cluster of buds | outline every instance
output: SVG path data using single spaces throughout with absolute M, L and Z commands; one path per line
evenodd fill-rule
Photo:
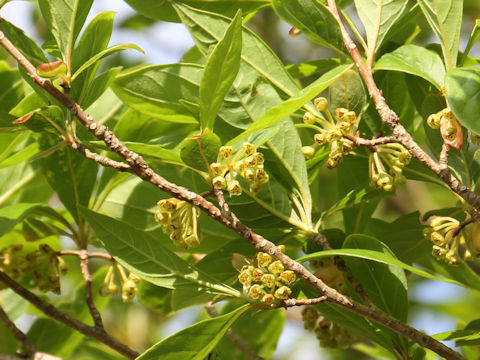
M 0 252 L 0 269 L 8 274 L 14 279 L 28 275 L 32 275 L 36 282 L 38 289 L 43 292 L 51 291 L 60 295 L 60 275 L 65 275 L 68 270 L 67 266 L 63 258 L 56 253 L 48 244 L 41 244 L 37 250 L 27 253 L 23 252 L 23 247 L 20 243 L 3 248 Z
M 403 145 L 396 143 L 380 144 L 376 146 L 376 150 L 370 154 L 369 161 L 369 171 L 371 182 L 371 186 L 374 188 L 382 188 L 386 191 L 392 191 L 396 185 L 400 185 L 406 183 L 406 178 L 402 173 L 403 169 L 410 161 L 412 156 Z
M 323 97 L 318 97 L 314 102 L 317 109 L 325 114 L 330 123 L 325 123 L 311 112 L 305 112 L 303 119 L 305 124 L 313 125 L 317 123 L 325 125 L 326 129 L 317 127 L 318 133 L 314 135 L 315 144 L 312 146 L 306 146 L 301 149 L 306 158 L 312 158 L 315 152 L 315 147 L 329 143 L 331 147 L 329 156 L 327 162 L 327 167 L 330 169 L 336 168 L 343 159 L 343 156 L 351 152 L 355 144 L 344 135 L 353 135 L 357 117 L 354 111 L 350 111 L 344 108 L 336 108 L 335 115 L 335 122 L 328 108 L 328 103 L 327 99 Z
M 254 145 L 249 143 L 244 143 L 240 149 L 234 154 L 233 146 L 222 146 L 219 151 L 217 162 L 210 164 L 210 175 L 212 179 L 212 184 L 215 189 L 226 189 L 232 195 L 241 195 L 242 189 L 240 182 L 236 179 L 236 175 L 242 176 L 249 185 L 249 191 L 253 193 L 258 193 L 262 185 L 269 181 L 269 176 L 264 169 L 264 159 L 263 154 L 259 153 Z
M 443 260 L 451 265 L 459 265 L 461 262 L 461 258 L 468 260 L 478 256 L 480 249 L 476 249 L 471 242 L 467 242 L 458 220 L 450 217 L 436 216 L 431 219 L 429 227 L 424 229 L 424 237 L 434 243 L 432 253 L 439 260 Z M 462 255 L 459 251 L 461 247 L 464 250 Z
M 327 285 L 335 289 L 341 293 L 346 293 L 346 286 L 344 278 L 343 273 L 338 267 L 335 263 L 333 258 L 331 257 L 327 258 L 318 259 L 310 261 L 310 265 L 315 271 L 314 275 L 321 280 Z
M 354 337 L 346 328 L 336 324 L 325 317 L 313 306 L 306 306 L 302 311 L 302 317 L 305 329 L 309 331 L 314 331 L 322 347 L 329 348 L 345 348 L 350 346 L 354 339 Z
M 290 286 L 295 282 L 296 278 L 294 272 L 290 270 L 286 270 L 281 262 L 277 260 L 273 261 L 272 257 L 268 253 L 258 252 L 254 258 L 253 265 L 244 265 L 238 276 L 239 281 L 243 286 L 244 293 L 254 300 L 259 300 L 267 305 L 280 304 L 289 298 L 292 292 Z
M 452 111 L 449 107 L 448 107 L 435 114 L 431 114 L 427 119 L 427 124 L 433 129 L 439 129 L 444 142 L 444 143 L 457 149 L 461 149 L 463 142 L 463 134 L 461 126 Z
M 199 228 L 198 219 L 200 215 L 200 211 L 194 206 L 184 201 L 173 198 L 161 200 L 156 204 L 160 207 L 155 213 L 155 219 L 161 226 L 164 233 L 167 234 L 176 246 L 182 249 L 188 249 L 196 247 L 200 245 Z
M 120 278 L 122 299 L 123 302 L 127 302 L 133 300 L 137 294 L 138 288 L 138 284 L 141 279 L 137 276 L 135 274 L 131 273 L 127 276 L 124 269 L 117 263 L 113 263 L 109 268 L 106 275 L 103 283 L 99 289 L 100 295 L 105 297 L 114 295 L 118 292 L 119 288 L 115 280 L 115 272 L 117 272 Z

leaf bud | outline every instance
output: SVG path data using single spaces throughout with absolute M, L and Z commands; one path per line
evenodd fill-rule
M 273 274 L 278 274 L 282 273 L 285 269 L 284 270 L 284 265 L 278 260 L 277 260 L 273 262 L 268 266 L 268 271 Z
M 292 292 L 290 288 L 286 286 L 282 286 L 276 290 L 274 294 L 274 296 L 278 299 L 284 300 L 288 299 Z
M 42 77 L 47 78 L 52 78 L 61 75 L 66 75 L 67 73 L 67 66 L 64 62 L 60 61 L 55 61 L 55 62 L 40 64 L 36 69 L 37 74 Z
M 324 97 L 319 97 L 314 100 L 314 104 L 318 111 L 323 111 L 327 110 L 328 106 L 328 100 Z

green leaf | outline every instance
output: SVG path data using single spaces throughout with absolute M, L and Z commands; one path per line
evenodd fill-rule
M 331 12 L 327 9 L 325 5 L 317 1 L 289 0 L 273 0 L 272 5 L 279 16 L 308 36 L 312 41 L 341 53 L 347 53 L 343 41 L 340 29 L 338 24 Z
M 63 57 L 64 61 L 70 68 L 72 57 L 73 46 L 90 10 L 93 0 L 39 0 L 38 2 L 42 14 L 52 33 L 56 40 Z
M 40 153 L 40 147 L 38 143 L 34 142 L 24 146 L 18 151 L 11 155 L 6 159 L 0 161 L 0 168 L 7 167 L 21 163 L 27 161 L 36 155 Z
M 162 360 L 202 360 L 206 358 L 240 315 L 249 309 L 248 304 L 235 310 L 227 314 L 214 318 L 201 321 L 184 329 L 154 345 L 137 358 L 139 360 L 157 359 L 162 358 Z
M 382 56 L 375 65 L 374 70 L 384 70 L 399 71 L 415 75 L 423 78 L 439 89 L 444 85 L 445 77 L 445 67 L 439 55 L 435 52 L 420 46 L 410 44 L 402 46 L 393 51 Z
M 480 36 L 480 19 L 477 19 L 475 23 L 474 27 L 470 36 L 467 44 L 461 58 L 459 62 L 458 67 L 462 67 L 467 59 L 468 59 L 468 55 L 475 42 L 477 41 Z
M 300 79 L 308 77 L 320 72 L 325 71 L 342 64 L 346 62 L 346 59 L 338 58 L 333 58 L 329 59 L 324 59 L 316 60 L 294 64 L 287 65 L 286 68 L 290 75 L 295 78 Z
M 113 21 L 115 12 L 109 11 L 98 14 L 88 25 L 84 31 L 73 53 L 71 73 L 74 75 L 79 68 L 95 55 L 107 49 L 110 39 L 113 27 Z M 72 87 L 71 92 L 73 97 L 85 108 L 87 108 L 86 101 L 82 101 L 84 97 L 88 97 L 91 90 L 89 85 L 98 69 L 100 62 L 97 62 L 95 65 L 88 68 L 72 82 Z
M 87 108 L 97 100 L 100 98 L 100 97 L 107 89 L 112 83 L 120 71 L 121 71 L 122 67 L 113 67 L 102 73 L 97 76 L 90 84 L 88 88 L 88 91 L 79 103 L 83 108 Z
M 356 206 L 365 204 L 372 200 L 377 200 L 386 196 L 385 191 L 377 189 L 373 189 L 370 187 L 364 187 L 362 186 L 349 192 L 333 205 L 329 208 L 323 211 L 320 216 L 322 218 L 327 217 L 339 211 Z
M 403 14 L 406 9 L 408 0 L 355 0 L 355 4 L 360 18 L 365 28 L 367 39 L 367 57 L 369 61 L 373 61 L 375 52 L 379 48 L 388 32 L 391 28 Z
M 464 329 L 445 332 L 433 335 L 432 337 L 437 340 L 442 341 L 455 341 L 455 346 L 476 346 L 480 345 L 480 320 L 477 319 L 472 321 L 467 324 Z
M 362 285 L 370 300 L 381 309 L 402 321 L 406 321 L 408 312 L 407 281 L 403 270 L 397 267 L 370 261 L 362 260 L 350 257 L 344 259 L 347 266 L 351 271 L 354 276 Z M 374 238 L 367 236 L 358 234 L 354 234 L 347 237 L 343 245 L 343 249 L 362 249 L 373 250 L 384 253 L 394 258 L 393 252 L 384 244 Z
M 23 84 L 21 78 L 17 69 L 10 68 L 6 62 L 0 60 L 0 85 L 3 90 L 0 94 L 0 111 L 7 112 L 12 108 L 22 99 L 23 95 Z
M 79 67 L 76 71 L 72 76 L 72 82 L 83 72 L 91 67 L 104 58 L 110 55 L 123 50 L 133 49 L 143 53 L 145 52 L 141 48 L 134 44 L 118 44 L 120 45 L 115 45 L 100 52 L 91 57 Z
M 447 72 L 445 84 L 445 88 L 448 102 L 452 110 L 460 123 L 468 129 L 476 133 L 480 133 L 480 123 L 478 120 L 478 115 L 480 112 L 480 69 L 476 68 L 456 68 Z
M 349 69 L 353 65 L 341 65 L 323 75 L 318 79 L 295 95 L 276 106 L 270 109 L 260 118 L 251 125 L 245 131 L 229 142 L 231 144 L 237 142 L 241 139 L 255 132 L 274 125 L 290 115 L 297 110 L 307 102 L 327 88 L 336 80 Z
M 380 263 L 397 267 L 413 273 L 425 278 L 440 281 L 452 283 L 457 285 L 464 286 L 463 284 L 455 280 L 443 277 L 439 277 L 415 267 L 407 264 L 399 260 L 390 254 L 374 250 L 358 249 L 353 248 L 349 249 L 344 248 L 342 249 L 327 250 L 319 252 L 311 253 L 296 260 L 300 263 L 326 257 L 337 256 L 345 256 L 371 260 Z
M 181 3 L 204 10 L 224 14 L 222 15 L 233 17 L 239 8 L 244 15 L 269 5 L 270 0 L 181 0 Z M 181 21 L 178 16 L 173 7 L 174 2 L 167 0 L 126 0 L 126 2 L 138 12 L 150 18 L 163 21 L 177 22 Z
M 18 106 L 12 109 L 11 113 L 20 117 L 14 121 L 22 126 L 36 132 L 42 133 L 47 132 L 59 135 L 65 133 L 65 116 L 63 110 L 59 107 L 53 104 L 52 106 L 42 107 L 31 112 L 18 115 L 17 114 L 25 108 L 22 106 Z M 17 105 L 22 105 L 23 101 Z M 36 103 L 34 102 L 29 105 L 33 105 Z M 24 104 L 28 106 L 29 104 Z M 23 99 L 27 100 L 28 98 Z
M 335 109 L 341 107 L 345 108 L 351 111 L 355 111 L 357 115 L 361 113 L 367 103 L 367 94 L 361 78 L 357 71 L 349 69 L 342 74 L 329 88 L 330 109 Z
M 17 224 L 23 221 L 27 217 L 32 214 L 34 210 L 45 205 L 35 203 L 18 203 L 0 208 L 0 236 L 1 236 L 7 233 Z
M 232 85 L 239 70 L 242 41 L 242 13 L 239 11 L 226 31 L 224 36 L 217 44 L 207 60 L 200 85 L 199 93 L 200 105 L 200 124 L 202 129 L 208 128 L 213 129 L 215 119 L 222 104 L 225 96 Z
M 216 162 L 221 144 L 219 137 L 208 128 L 206 128 L 199 134 L 185 139 L 181 144 L 180 156 L 184 163 L 196 169 L 209 172 L 209 165 L 214 162 Z
M 198 285 L 197 291 L 229 294 L 236 297 L 240 295 L 238 291 L 226 285 L 218 284 L 213 278 L 194 267 L 169 250 L 157 239 L 150 234 L 135 228 L 128 224 L 104 215 L 99 214 L 83 208 L 82 213 L 89 223 L 110 254 L 114 256 L 120 264 L 144 279 L 156 285 L 172 289 L 184 286 L 188 287 L 193 283 Z
M 463 0 L 416 0 L 420 7 L 430 26 L 440 40 L 441 46 L 446 68 L 448 70 L 456 67 L 459 42 L 461 30 L 463 7 Z
M 139 68 L 125 72 L 119 75 L 112 84 L 112 88 L 116 94 L 125 104 L 142 113 L 159 119 L 181 123 L 189 123 L 194 124 L 198 123 L 198 109 L 193 113 L 180 100 L 185 100 L 191 103 L 198 104 L 198 94 L 200 81 L 203 69 L 201 66 L 193 64 L 174 64 L 170 65 L 152 65 Z

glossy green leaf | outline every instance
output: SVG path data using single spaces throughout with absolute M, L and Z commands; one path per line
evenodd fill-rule
M 375 65 L 374 70 L 385 70 L 398 71 L 407 73 L 422 77 L 439 89 L 444 85 L 445 77 L 445 67 L 439 55 L 435 52 L 420 46 L 410 44 L 402 46 L 393 51 L 382 56 Z
M 351 249 L 344 248 L 342 249 L 327 250 L 315 253 L 311 253 L 296 260 L 302 262 L 311 261 L 311 260 L 334 256 L 345 256 L 371 260 L 380 263 L 397 267 L 411 272 L 425 278 L 440 281 L 452 283 L 457 285 L 464 286 L 460 282 L 444 277 L 439 277 L 415 267 L 407 264 L 399 260 L 391 254 L 379 251 L 358 248 L 358 249 L 351 248 Z
M 388 32 L 402 15 L 406 9 L 408 0 L 354 0 L 360 18 L 365 28 L 367 39 L 367 57 L 372 62 L 376 51 L 379 48 Z
M 16 106 L 10 113 L 18 116 L 14 123 L 31 130 L 35 132 L 41 132 L 39 133 L 47 132 L 57 134 L 65 134 L 65 116 L 63 110 L 59 107 L 55 105 L 44 107 L 36 109 L 32 112 L 20 114 L 20 112 L 25 108 L 22 106 Z M 36 105 L 35 101 L 29 104 L 23 104 L 23 101 L 18 104 L 27 106 L 32 105 Z M 28 98 L 23 99 L 27 100 Z
M 161 242 L 149 233 L 139 230 L 128 224 L 104 215 L 99 214 L 83 208 L 82 213 L 110 254 L 114 256 L 120 264 L 144 279 L 156 285 L 172 289 L 193 283 L 198 285 L 198 291 L 220 293 L 239 296 L 238 291 L 228 286 L 219 284 L 210 276 L 201 272 L 161 244 Z
M 405 275 L 403 269 L 393 266 L 351 257 L 344 257 L 345 262 L 355 278 L 361 283 L 370 300 L 381 309 L 402 321 L 406 321 L 408 310 L 407 284 Z M 395 256 L 387 246 L 374 238 L 367 236 L 358 234 L 354 234 L 347 237 L 343 245 L 343 249 L 362 249 L 373 250 L 387 254 L 392 257 Z
M 342 64 L 346 62 L 346 60 L 339 58 L 333 58 L 329 59 L 324 59 L 316 60 L 294 64 L 287 65 L 286 68 L 289 73 L 292 77 L 300 79 L 308 77 L 320 72 L 327 70 Z
M 36 208 L 44 206 L 38 203 L 18 203 L 0 208 L 0 236 L 1 236 L 9 232 L 14 226 L 22 221 L 31 214 Z
M 57 42 L 59 48 L 63 56 L 64 62 L 70 65 L 74 43 L 84 23 L 94 0 L 39 0 L 38 3 L 43 16 Z
M 474 27 L 471 33 L 467 44 L 459 62 L 458 67 L 462 67 L 467 59 L 468 59 L 468 55 L 471 49 L 480 36 L 480 19 L 476 19 Z
M 84 31 L 73 53 L 71 74 L 75 74 L 78 69 L 90 59 L 97 54 L 107 49 L 110 39 L 113 27 L 113 23 L 115 12 L 109 11 L 98 14 L 88 25 Z M 87 69 L 72 82 L 72 87 L 71 91 L 72 95 L 82 106 L 87 107 L 86 102 L 82 99 L 89 96 L 91 89 L 89 85 L 98 69 L 100 61 Z
M 228 91 L 231 87 L 239 69 L 242 41 L 242 13 L 238 12 L 222 38 L 216 45 L 206 62 L 200 85 L 199 93 L 200 107 L 200 124 L 202 129 L 212 129 L 218 112 Z
M 270 109 L 260 118 L 247 128 L 248 129 L 229 142 L 230 143 L 234 143 L 243 138 L 255 132 L 274 125 L 290 115 L 297 110 L 307 102 L 323 91 L 349 69 L 352 65 L 342 65 L 323 75 L 318 79 L 295 95 L 276 106 Z
M 327 9 L 325 5 L 317 1 L 293 0 L 273 0 L 272 4 L 275 10 L 280 17 L 297 28 L 315 42 L 323 46 L 328 47 L 339 52 L 343 53 L 347 52 L 344 45 L 340 29 L 338 24 L 331 12 Z
M 367 103 L 367 93 L 362 80 L 358 72 L 352 69 L 350 69 L 340 75 L 340 77 L 328 88 L 330 101 L 329 106 L 331 110 L 342 107 L 359 114 L 363 111 L 365 106 Z
M 143 53 L 145 52 L 138 46 L 134 44 L 118 44 L 120 45 L 115 45 L 111 47 L 99 52 L 90 58 L 80 66 L 72 76 L 72 81 L 85 71 L 91 67 L 104 58 L 110 55 L 123 50 L 133 49 Z
M 154 345 L 137 358 L 139 360 L 159 359 L 159 357 L 165 360 L 201 360 L 205 359 L 239 316 L 249 309 L 248 305 L 237 309 L 227 314 L 201 321 L 184 329 Z
M 38 143 L 34 142 L 21 148 L 20 150 L 10 155 L 7 159 L 1 160 L 0 156 L 0 168 L 8 167 L 14 165 L 30 160 L 31 158 L 40 153 L 40 147 Z
M 445 84 L 445 88 L 448 102 L 452 110 L 460 123 L 468 129 L 476 133 L 480 133 L 480 123 L 478 120 L 478 116 L 480 113 L 480 69 L 476 68 L 457 68 L 450 70 L 447 74 Z
M 197 8 L 222 14 L 224 15 L 233 17 L 239 8 L 244 15 L 269 5 L 270 0 L 182 0 L 177 2 Z M 173 7 L 172 1 L 166 0 L 126 0 L 126 2 L 138 12 L 150 18 L 163 21 L 180 22 L 180 20 Z
M 85 108 L 87 108 L 100 98 L 100 97 L 110 86 L 117 76 L 122 69 L 122 67 L 113 67 L 104 72 L 103 72 L 93 79 L 89 86 L 88 91 L 79 103 Z
M 208 128 L 206 128 L 199 134 L 185 139 L 180 146 L 180 156 L 184 163 L 196 169 L 208 172 L 210 164 L 217 161 L 219 151 L 221 144 L 219 137 Z
M 8 112 L 12 108 L 20 101 L 23 95 L 23 84 L 18 70 L 10 68 L 6 62 L 0 60 L 0 85 L 3 90 L 0 94 L 0 111 Z
M 428 23 L 440 40 L 444 59 L 447 70 L 454 68 L 457 63 L 457 58 L 460 35 L 461 30 L 463 6 L 463 0 L 417 0 Z
M 185 100 L 189 103 L 198 104 L 198 94 L 200 81 L 203 69 L 201 66 L 192 64 L 175 64 L 171 65 L 152 65 L 143 67 L 128 71 L 119 75 L 112 84 L 112 88 L 120 99 L 127 105 L 144 114 L 165 120 L 183 123 L 198 123 L 198 108 L 192 112 L 191 107 L 187 107 L 181 100 Z

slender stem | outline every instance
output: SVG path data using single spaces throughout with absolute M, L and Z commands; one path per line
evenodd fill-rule
M 113 261 L 113 257 L 109 254 L 105 253 L 87 253 L 88 258 L 101 258 L 109 261 Z M 82 251 L 70 250 L 62 250 L 57 253 L 57 254 L 61 256 L 71 255 L 76 256 L 80 258 L 82 257 Z
M 290 307 L 306 305 L 313 305 L 325 302 L 328 299 L 324 296 L 321 296 L 321 297 L 305 299 L 288 299 L 283 302 L 282 307 Z
M 102 319 L 100 314 L 97 308 L 96 308 L 92 294 L 92 283 L 90 273 L 88 267 L 88 263 L 89 255 L 86 249 L 82 249 L 84 250 L 80 250 L 80 263 L 82 275 L 84 279 L 85 283 L 85 296 L 88 307 L 91 315 L 94 322 L 95 326 L 103 329 L 104 328 Z
M 28 301 L 38 309 L 48 316 L 74 329 L 83 334 L 96 339 L 130 359 L 134 359 L 139 356 L 139 354 L 107 333 L 104 329 L 93 326 L 90 326 L 68 315 L 37 296 L 13 280 L 6 274 L 0 270 L 0 282 L 1 282 L 10 288 L 16 293 Z
M 6 313 L 0 305 L 0 318 L 1 322 L 5 325 L 6 328 L 8 328 L 21 345 L 31 353 L 33 353 L 37 352 L 37 350 L 34 345 L 30 342 L 26 335 L 12 322 Z

